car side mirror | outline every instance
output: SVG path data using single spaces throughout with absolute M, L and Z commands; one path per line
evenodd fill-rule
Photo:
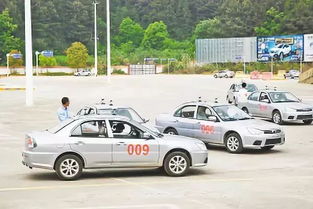
M 150 133 L 144 132 L 143 134 L 143 138 L 147 140 L 154 139 L 154 138 Z
M 217 117 L 215 116 L 209 116 L 208 119 L 208 121 L 216 122 L 217 121 Z
M 143 119 L 143 122 L 146 123 L 150 121 L 150 119 Z

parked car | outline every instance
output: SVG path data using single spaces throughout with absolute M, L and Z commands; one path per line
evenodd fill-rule
M 214 74 L 214 78 L 232 78 L 236 75 L 235 74 L 233 71 L 227 70 L 223 70 L 221 71 L 220 71 Z
M 270 56 L 275 59 L 283 60 L 284 58 L 285 57 L 291 55 L 292 51 L 292 49 L 290 45 L 286 44 L 279 44 L 277 45 L 273 48 L 270 50 Z
M 112 102 L 106 103 L 104 103 L 102 99 L 101 103 L 93 105 L 88 105 L 79 110 L 77 114 L 78 116 L 99 115 L 117 115 L 126 117 L 139 123 L 145 126 L 154 131 L 158 131 L 150 122 L 148 119 L 145 119 L 138 114 L 134 109 L 128 106 L 119 106 L 115 105 L 114 106 Z
M 241 88 L 242 88 L 242 84 L 241 83 L 239 84 L 232 84 L 227 94 L 226 101 L 231 104 L 237 104 L 238 98 L 238 93 Z M 250 84 L 248 83 L 246 87 L 246 88 L 248 92 L 247 97 L 253 92 L 257 91 L 258 89 L 256 85 L 254 84 Z
M 207 143 L 211 144 L 224 145 L 230 153 L 240 153 L 246 148 L 260 148 L 263 150 L 271 150 L 274 146 L 284 144 L 285 140 L 285 135 L 280 126 L 266 121 L 255 119 L 250 116 L 236 106 L 216 103 L 209 103 L 201 101 L 195 102 L 188 102 L 179 106 L 172 112 L 168 114 L 161 114 L 156 119 L 156 126 L 160 132 L 175 135 L 180 135 L 197 138 Z
M 270 119 L 277 124 L 282 124 L 285 122 L 294 122 L 301 121 L 305 124 L 311 124 L 313 120 L 313 105 L 305 104 L 299 99 L 290 92 L 271 90 L 262 90 L 253 93 L 248 97 L 247 101 L 242 103 L 238 103 L 238 107 L 239 107 L 244 111 L 249 114 L 256 117 L 260 117 Z
M 285 79 L 290 78 L 292 79 L 299 78 L 300 72 L 299 70 L 293 70 L 295 69 L 288 71 L 284 74 L 284 77 Z
M 79 117 L 67 120 L 53 128 L 43 132 L 33 132 L 26 135 L 25 144 L 25 149 L 22 154 L 23 160 L 23 164 L 30 168 L 40 168 L 54 170 L 60 179 L 65 180 L 73 180 L 77 179 L 81 176 L 83 169 L 116 168 L 137 168 L 162 167 L 167 174 L 171 176 L 181 176 L 186 175 L 190 167 L 199 167 L 207 165 L 208 159 L 208 152 L 204 143 L 199 140 L 180 136 L 165 135 L 156 133 L 136 122 L 120 116 L 101 115 L 97 116 Z
M 73 76 L 91 76 L 92 74 L 90 69 L 85 69 L 81 70 L 79 70 L 73 74 L 75 75 Z

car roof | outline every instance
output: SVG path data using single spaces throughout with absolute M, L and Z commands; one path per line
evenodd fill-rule
M 204 106 L 208 106 L 212 107 L 217 106 L 228 105 L 230 104 L 222 103 L 218 103 L 207 101 L 192 101 L 184 103 L 180 105 L 179 106 L 179 107 L 189 105 L 193 105 Z
M 118 115 L 85 115 L 81 116 L 77 116 L 73 119 L 76 120 L 108 120 L 106 119 L 111 120 L 119 120 L 130 121 L 130 119 L 126 117 Z
M 131 108 L 127 106 L 112 105 L 108 104 L 94 104 L 92 105 L 85 105 L 84 108 L 86 107 L 90 107 L 90 108 L 92 107 L 98 109 L 112 109 L 127 108 Z
M 262 89 L 257 92 L 259 92 L 263 91 L 261 92 L 271 93 L 275 92 L 276 93 L 289 93 L 286 91 L 281 91 L 270 89 Z

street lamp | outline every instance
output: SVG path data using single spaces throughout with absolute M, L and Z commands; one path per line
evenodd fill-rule
M 36 76 L 38 76 L 39 60 L 39 56 L 40 52 L 36 51 L 35 53 L 36 57 Z
M 97 44 L 98 39 L 97 36 L 97 4 L 99 4 L 99 3 L 95 1 L 93 2 L 94 8 L 94 43 L 95 41 L 94 45 L 95 61 L 94 65 L 96 66 L 94 68 L 95 72 L 95 76 L 97 76 L 98 72 L 98 61 Z
M 26 75 L 26 106 L 32 106 L 33 104 L 33 67 L 32 48 L 32 35 L 31 16 L 31 0 L 25 0 L 25 50 L 25 59 L 26 63 L 25 67 Z
M 111 78 L 110 80 L 111 74 L 111 54 L 110 37 L 110 1 L 108 0 L 106 0 L 106 10 L 107 16 L 106 14 L 107 30 L 107 72 L 108 82 L 110 82 Z

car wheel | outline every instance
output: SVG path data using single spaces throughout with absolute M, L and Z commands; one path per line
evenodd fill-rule
M 249 114 L 249 112 L 247 108 L 245 107 L 242 108 L 242 109 L 245 113 Z
M 282 118 L 280 112 L 276 110 L 276 111 L 273 112 L 272 116 L 272 120 L 275 124 L 279 124 L 279 125 L 283 124 Z
M 228 78 L 228 75 L 223 76 L 226 78 Z
M 230 133 L 232 134 L 227 135 L 225 141 L 225 145 L 227 149 L 228 152 L 233 153 L 241 153 L 243 151 L 243 147 L 241 138 L 239 134 L 235 133 Z
M 177 151 L 178 152 L 173 152 L 166 156 L 165 160 L 164 161 L 164 170 L 168 176 L 181 176 L 185 175 L 188 171 L 190 167 L 190 160 L 188 156 L 183 152 Z
M 309 125 L 312 124 L 313 120 L 303 120 L 303 122 L 305 125 Z
M 217 78 L 217 75 L 214 75 L 214 78 Z
M 274 145 L 270 146 L 261 147 L 262 152 L 263 151 L 268 151 L 274 148 Z
M 170 129 L 166 129 L 164 132 L 165 134 L 174 135 L 178 135 L 178 132 L 173 128 L 168 128 Z
M 63 156 L 57 160 L 55 168 L 56 172 L 58 176 L 61 180 L 74 180 L 78 179 L 81 175 L 82 174 L 83 164 L 82 160 L 78 157 L 74 155 L 69 155 L 71 154 Z

